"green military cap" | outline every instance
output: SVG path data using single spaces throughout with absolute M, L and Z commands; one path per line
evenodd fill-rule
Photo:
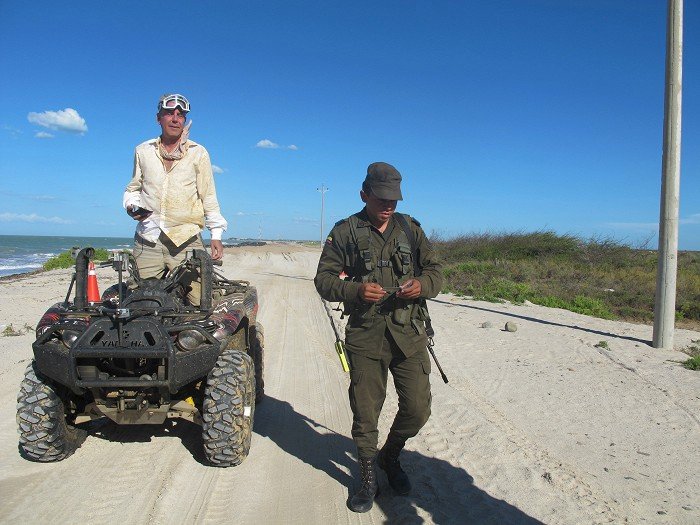
M 402 178 L 398 170 L 390 164 L 383 162 L 375 162 L 368 166 L 365 182 L 371 190 L 372 194 L 381 199 L 390 200 L 403 200 L 401 192 L 400 185 Z

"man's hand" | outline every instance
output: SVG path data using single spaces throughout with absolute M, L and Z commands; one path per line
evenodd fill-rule
M 152 211 L 145 209 L 135 205 L 129 205 L 126 209 L 128 215 L 132 217 L 135 221 L 141 221 L 145 219 L 151 215 Z
M 375 283 L 362 283 L 360 289 L 359 295 L 362 300 L 369 303 L 375 303 L 381 300 L 387 293 L 379 284 Z
M 404 299 L 414 299 L 419 297 L 421 292 L 422 287 L 420 281 L 416 279 L 412 279 L 407 281 L 402 285 L 397 293 L 397 297 Z
M 223 258 L 224 248 L 222 242 L 219 240 L 211 240 L 210 244 L 211 256 L 212 260 L 219 260 Z

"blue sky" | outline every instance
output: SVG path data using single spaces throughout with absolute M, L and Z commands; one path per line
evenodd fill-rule
M 221 208 L 230 225 L 224 237 L 316 239 L 320 238 L 321 183 L 328 187 L 324 229 L 362 207 L 358 191 L 369 163 L 382 160 L 394 164 L 404 176 L 402 210 L 420 219 L 426 231 L 449 237 L 465 233 L 548 230 L 585 237 L 609 237 L 636 244 L 646 240 L 656 248 L 661 178 L 666 2 L 661 0 L 507 0 L 447 2 L 213 2 L 21 2 L 2 0 L 0 4 L 0 98 L 3 102 L 0 125 L 0 234 L 130 236 L 135 225 L 121 208 L 121 195 L 131 175 L 134 146 L 160 132 L 154 118 L 159 95 L 179 91 L 191 100 L 192 139 L 206 146 L 217 169 L 216 182 Z M 680 249 L 700 249 L 700 3 L 686 0 L 685 24 Z

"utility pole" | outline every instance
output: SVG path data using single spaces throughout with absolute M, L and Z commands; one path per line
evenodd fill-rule
M 329 189 L 322 183 L 321 187 L 316 189 L 321 193 L 321 210 L 320 233 L 320 245 L 323 249 L 324 241 L 324 198 L 325 194 Z
M 673 348 L 676 295 L 680 178 L 681 128 L 683 14 L 683 0 L 668 0 L 666 50 L 665 92 L 661 196 L 657 276 L 653 338 L 652 345 L 656 348 Z

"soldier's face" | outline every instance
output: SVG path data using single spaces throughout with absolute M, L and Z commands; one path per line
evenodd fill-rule
M 373 225 L 380 225 L 386 223 L 391 217 L 396 210 L 397 202 L 396 200 L 381 199 L 370 193 L 368 194 L 361 190 L 360 195 L 362 200 L 366 205 L 366 210 Z

